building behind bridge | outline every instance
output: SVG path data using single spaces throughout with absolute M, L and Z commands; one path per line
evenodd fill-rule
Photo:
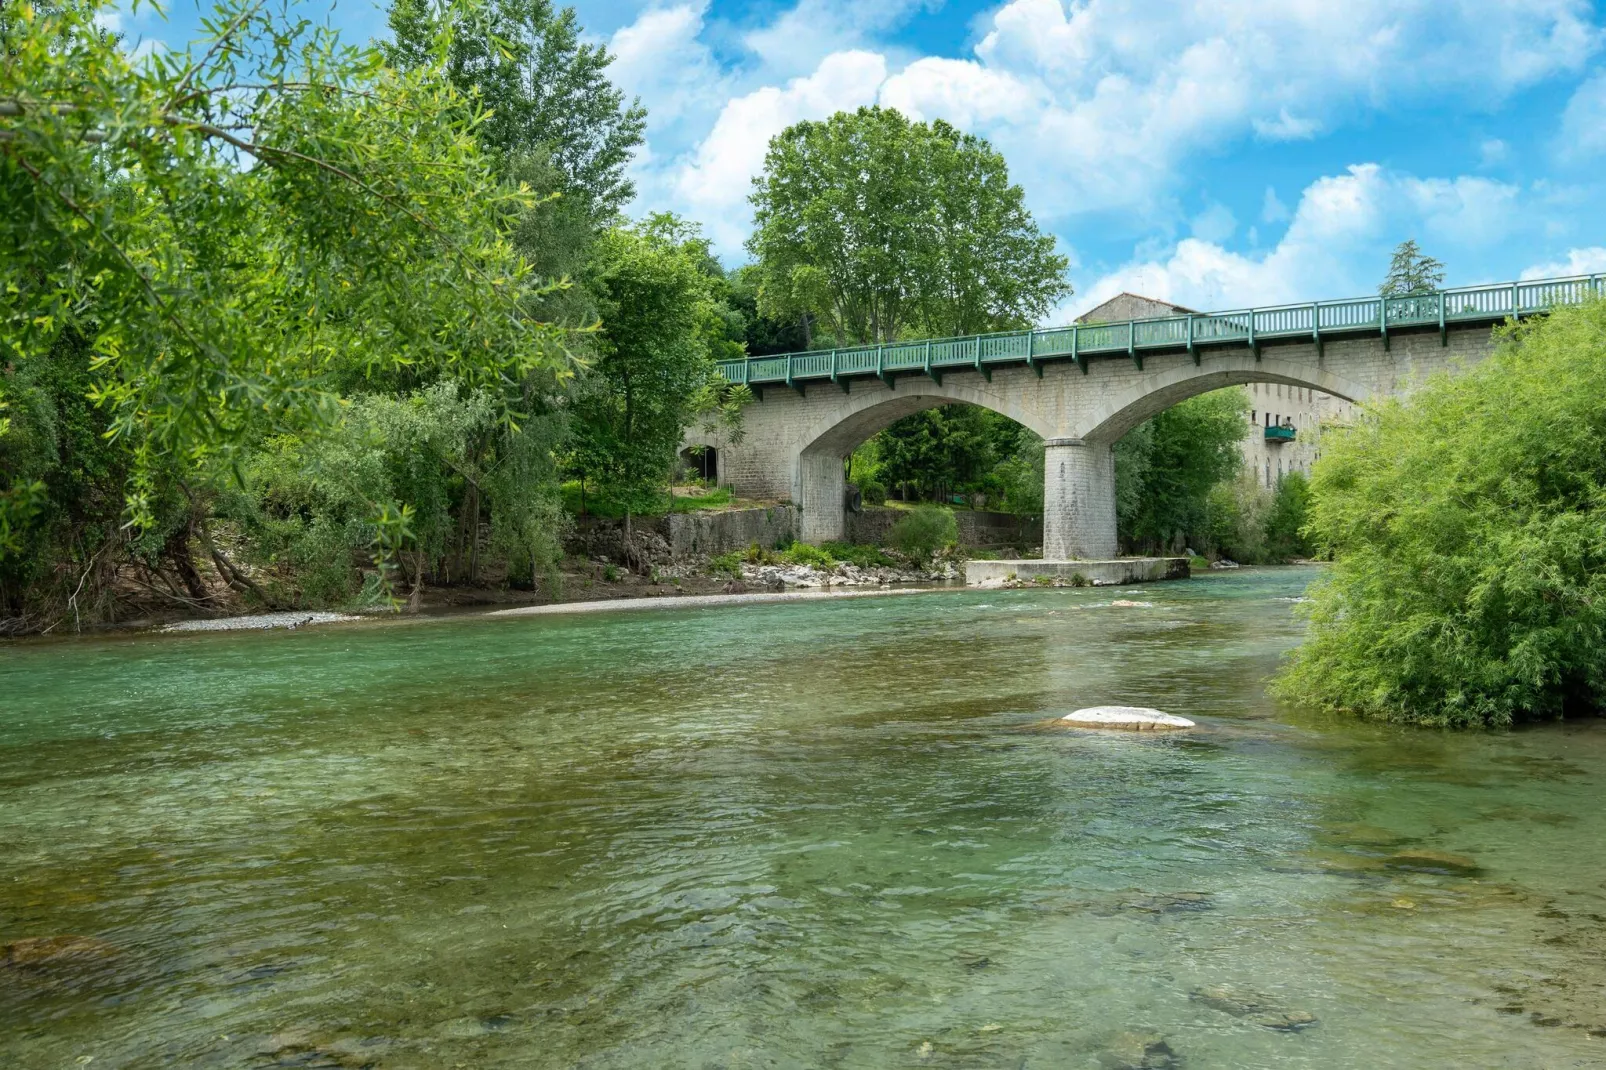
M 1249 396 L 1251 432 L 1240 442 L 1244 465 L 1264 488 L 1275 488 L 1285 473 L 1298 471 L 1308 475 L 1313 462 L 1320 456 L 1322 426 L 1347 423 L 1353 418 L 1353 405 L 1344 399 L 1303 387 L 1270 383 L 1251 383 L 1243 388 Z M 1197 314 L 1197 310 L 1125 291 L 1091 309 L 1075 321 L 1080 325 Z M 1291 441 L 1269 430 L 1290 425 L 1295 433 Z

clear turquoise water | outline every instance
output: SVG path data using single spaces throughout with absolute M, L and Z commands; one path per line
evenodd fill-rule
M 1121 591 L 950 592 L 848 601 L 532 618 L 407 621 L 277 633 L 131 637 L 0 646 L 0 941 L 71 936 L 96 941 L 25 965 L 0 965 L 0 1062 L 7 1066 L 738 1067 L 1562 1067 L 1606 1065 L 1606 724 L 1463 736 L 1334 723 L 1273 706 L 1261 683 L 1302 631 L 1293 602 L 1315 573 L 1282 568 Z M 1083 705 L 1150 704 L 1199 720 L 1195 734 L 1154 738 L 1064 730 L 1044 722 Z M 1426 850 L 1467 856 L 1460 864 L 1423 862 Z

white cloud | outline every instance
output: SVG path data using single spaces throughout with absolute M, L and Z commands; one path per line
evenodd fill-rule
M 678 171 L 675 180 L 678 197 L 704 225 L 718 247 L 729 250 L 739 248 L 752 218 L 746 204 L 752 177 L 760 171 L 770 138 L 797 121 L 824 117 L 874 101 L 878 89 L 886 78 L 885 59 L 874 53 L 854 51 L 829 55 L 811 76 L 791 80 L 784 88 L 766 87 L 730 101 L 721 112 L 710 134 Z
M 1285 106 L 1279 110 L 1278 117 L 1272 120 L 1258 118 L 1252 119 L 1252 125 L 1257 135 L 1266 140 L 1280 141 L 1307 140 L 1313 138 L 1320 130 L 1320 123 L 1312 119 L 1293 117 Z
M 1509 145 L 1504 141 L 1497 138 L 1483 140 L 1479 148 L 1482 164 L 1487 168 L 1504 162 L 1509 154 Z
M 1589 0 L 1354 0 L 1337 10 L 1326 0 L 1179 0 L 1159 13 L 1148 0 L 1010 0 L 977 23 L 978 43 L 969 57 L 907 57 L 881 39 L 933 0 L 799 0 L 762 26 L 734 36 L 725 24 L 708 25 L 707 0 L 659 0 L 613 40 L 623 82 L 651 108 L 650 154 L 636 169 L 644 207 L 674 207 L 704 221 L 722 254 L 735 255 L 749 219 L 746 198 L 769 137 L 791 122 L 877 101 L 921 118 L 943 118 L 989 139 L 1005 155 L 1039 219 L 1050 226 L 1089 213 L 1120 213 L 1136 228 L 1156 216 L 1173 225 L 1178 178 L 1200 153 L 1216 154 L 1247 137 L 1285 141 L 1330 135 L 1358 116 L 1393 106 L 1453 98 L 1459 111 L 1487 107 L 1543 79 L 1581 70 L 1602 44 Z M 1606 143 L 1606 79 L 1600 76 L 1597 100 L 1582 91 L 1575 103 L 1579 144 Z M 1449 210 L 1437 201 L 1477 201 L 1494 193 L 1458 182 L 1419 191 L 1435 214 Z M 720 65 L 702 40 L 720 34 L 747 54 Z M 1274 193 L 1262 209 L 1263 222 L 1281 221 Z
M 627 94 L 650 102 L 649 119 L 657 127 L 679 118 L 698 104 L 718 104 L 724 79 L 708 48 L 698 39 L 703 29 L 707 2 L 650 8 L 639 15 L 636 21 L 615 31 L 608 44 L 614 59 L 608 77 Z
M 995 71 L 971 61 L 924 57 L 887 80 L 880 90 L 879 101 L 917 120 L 943 119 L 964 129 L 973 129 L 1000 121 L 1023 122 L 1044 105 L 1040 90 L 1021 81 L 1007 73 Z
M 1274 188 L 1268 185 L 1264 194 L 1260 219 L 1265 223 L 1273 224 L 1285 221 L 1290 218 L 1289 210 L 1278 197 Z
M 1606 246 L 1569 249 L 1565 259 L 1538 264 L 1523 271 L 1520 277 L 1525 280 L 1592 274 L 1606 274 Z
M 800 74 L 812 70 L 831 53 L 871 47 L 879 35 L 897 27 L 918 9 L 932 5 L 932 0 L 799 0 L 795 6 L 787 10 L 770 23 L 744 35 L 743 42 L 759 59 L 766 70 L 783 75 Z
M 1563 114 L 1560 133 L 1560 153 L 1567 158 L 1587 158 L 1606 153 L 1606 71 L 1582 84 L 1574 93 Z
M 1236 232 L 1237 222 L 1233 213 L 1223 204 L 1213 204 L 1193 218 L 1191 222 L 1192 235 L 1204 241 L 1218 243 L 1225 242 Z
M 1480 178 L 1426 179 L 1389 172 L 1374 163 L 1351 166 L 1343 175 L 1323 177 L 1305 189 L 1282 241 L 1263 256 L 1243 255 L 1197 235 L 1180 241 L 1168 255 L 1129 263 L 1099 279 L 1075 298 L 1075 308 L 1091 307 L 1119 292 L 1130 291 L 1200 309 L 1260 306 L 1341 297 L 1373 291 L 1387 264 L 1390 249 L 1403 237 L 1417 233 L 1430 253 L 1445 258 L 1505 241 L 1518 215 L 1518 189 Z

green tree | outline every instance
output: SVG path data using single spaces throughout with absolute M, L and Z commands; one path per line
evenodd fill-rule
M 574 440 L 571 468 L 630 516 L 659 509 L 683 434 L 696 419 L 724 422 L 727 432 L 739 427 L 739 407 L 749 396 L 744 388 L 728 388 L 717 374 L 715 359 L 741 350 L 728 336 L 729 324 L 716 297 L 721 280 L 706 241 L 675 217 L 658 216 L 639 226 L 618 226 L 600 238 L 588 285 L 597 295 L 602 320 L 593 368 L 577 389 L 572 407 Z
M 753 195 L 756 229 L 748 244 L 760 271 L 759 311 L 778 320 L 799 322 L 810 335 L 816 321 L 840 344 L 892 341 L 900 338 L 973 333 L 1029 326 L 1072 291 L 1064 278 L 1068 261 L 1054 252 L 1054 237 L 1042 234 L 1026 209 L 1021 188 L 1010 183 L 1003 158 L 984 141 L 941 122 L 913 123 L 895 110 L 869 107 L 794 125 L 772 139 Z
M 1295 471 L 1283 476 L 1277 486 L 1264 522 L 1266 552 L 1271 560 L 1280 562 L 1310 556 L 1311 546 L 1303 531 L 1308 519 L 1310 496 L 1309 482 L 1303 473 Z
M 388 17 L 394 41 L 384 46 L 390 62 L 404 70 L 437 69 L 444 45 L 444 77 L 475 107 L 486 111 L 475 132 L 481 143 L 499 155 L 513 159 L 533 155 L 550 162 L 562 177 L 564 188 L 594 221 L 610 220 L 634 197 L 634 187 L 625 172 L 634 150 L 642 144 L 647 112 L 636 101 L 626 106 L 623 93 L 605 76 L 612 59 L 605 47 L 581 42 L 582 29 L 572 8 L 555 9 L 550 0 L 486 0 L 477 4 L 454 0 L 393 0 Z
M 1381 296 L 1408 296 L 1432 293 L 1442 286 L 1445 278 L 1444 265 L 1439 261 L 1423 253 L 1414 239 L 1409 239 L 1399 244 L 1392 255 L 1387 274 L 1378 289 Z
M 80 0 L 45 7 L 9 6 L 0 20 L 5 45 L 0 70 L 0 230 L 0 334 L 5 340 L 0 406 L 25 395 L 30 411 L 0 437 L 0 564 L 9 569 L 7 615 L 38 601 L 10 554 L 43 538 L 38 525 L 51 525 L 52 571 L 71 603 L 101 564 L 121 553 L 164 553 L 182 599 L 205 598 L 188 551 L 207 499 L 227 480 L 237 480 L 253 449 L 277 435 L 315 436 L 340 424 L 342 393 L 363 382 L 406 392 L 446 381 L 492 398 L 500 421 L 512 426 L 529 411 L 531 380 L 554 382 L 566 375 L 565 335 L 534 314 L 549 294 L 506 240 L 506 220 L 530 207 L 530 196 L 502 186 L 471 133 L 477 115 L 432 67 L 394 72 L 371 50 L 349 48 L 291 11 L 274 15 L 258 0 L 225 0 L 207 23 L 209 38 L 187 53 L 135 59 L 95 25 L 106 4 Z M 369 519 L 382 550 L 407 541 L 408 503 L 376 500 Z M 60 493 L 91 472 L 98 484 L 81 509 Z M 109 533 L 103 502 L 119 498 L 132 525 Z
M 1136 549 L 1168 551 L 1207 528 L 1207 501 L 1213 487 L 1231 478 L 1242 464 L 1239 444 L 1248 431 L 1248 399 L 1241 388 L 1229 388 L 1194 397 L 1160 413 L 1125 435 L 1115 446 L 1118 533 L 1125 544 Z
M 1606 302 L 1596 301 L 1506 329 L 1500 350 L 1468 372 L 1431 381 L 1408 399 L 1381 403 L 1358 425 L 1324 435 L 1323 459 L 1314 468 L 1308 531 L 1318 550 L 1335 559 L 1326 580 L 1313 588 L 1312 628 L 1277 687 L 1287 697 L 1374 718 L 1436 725 L 1488 726 L 1598 712 L 1606 695 Z

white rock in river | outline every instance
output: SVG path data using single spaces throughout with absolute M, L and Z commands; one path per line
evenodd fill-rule
M 1148 708 L 1120 706 L 1100 706 L 1078 710 L 1061 718 L 1066 723 L 1079 726 L 1142 731 L 1185 729 L 1195 727 L 1195 723 L 1189 719 Z

